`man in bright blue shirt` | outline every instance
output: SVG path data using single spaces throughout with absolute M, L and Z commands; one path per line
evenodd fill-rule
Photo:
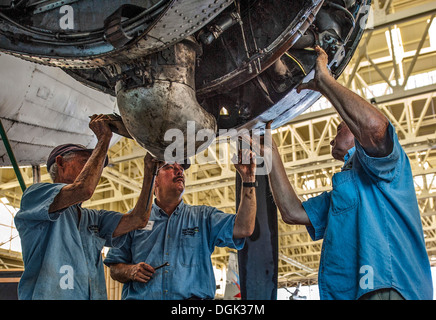
M 91 197 L 98 183 L 104 166 L 107 161 L 107 152 L 112 134 L 107 117 L 103 115 L 93 115 L 89 125 L 99 140 L 94 150 L 86 149 L 83 145 L 67 144 L 56 147 L 51 153 L 47 162 L 47 169 L 50 173 L 54 183 L 38 183 L 27 188 L 22 197 L 20 210 L 15 217 L 15 223 L 21 239 L 23 260 L 25 269 L 18 286 L 18 295 L 20 300 L 94 300 L 107 299 L 106 288 L 101 252 L 103 246 L 120 246 L 125 239 L 125 234 L 129 231 L 146 226 L 150 213 L 152 203 L 148 199 L 149 189 L 152 193 L 152 184 L 153 166 L 157 165 L 150 156 L 146 156 L 143 188 L 137 204 L 130 214 L 123 214 L 116 212 L 82 208 L 81 203 Z
M 343 120 L 337 129 L 337 135 L 331 143 L 333 157 L 344 162 L 343 170 L 332 177 L 332 191 L 323 193 L 304 202 L 301 202 L 289 182 L 277 149 L 273 142 L 272 148 L 264 147 L 264 152 L 272 152 L 272 170 L 269 177 L 273 195 L 284 221 L 289 224 L 299 224 L 306 225 L 312 240 L 323 240 L 318 276 L 321 299 L 433 299 L 432 281 L 429 261 L 425 246 L 421 219 L 417 202 L 409 159 L 400 145 L 394 129 L 385 116 L 365 100 L 339 84 L 330 74 L 327 68 L 327 54 L 317 46 L 318 55 L 315 78 L 308 83 L 300 86 L 297 90 L 308 89 L 317 90 L 329 99 Z
M 110 248 L 104 263 L 110 267 L 112 278 L 123 283 L 122 299 L 153 300 L 213 299 L 215 295 L 215 279 L 211 259 L 215 246 L 241 249 L 244 244 L 244 238 L 251 235 L 254 229 L 256 208 L 256 199 L 254 187 L 255 171 L 254 161 L 246 164 L 234 164 L 243 181 L 241 201 L 237 214 L 226 214 L 213 207 L 205 206 L 193 206 L 185 204 L 182 199 L 184 188 L 184 169 L 178 164 L 167 164 L 159 169 L 155 182 L 155 190 L 156 198 L 148 224 L 144 229 L 130 232 L 124 245 L 120 248 Z M 154 269 L 167 263 L 167 265 L 158 269 Z

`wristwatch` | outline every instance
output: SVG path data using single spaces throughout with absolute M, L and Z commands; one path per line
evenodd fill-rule
M 253 182 L 243 182 L 243 187 L 258 187 L 258 182 L 257 180 Z

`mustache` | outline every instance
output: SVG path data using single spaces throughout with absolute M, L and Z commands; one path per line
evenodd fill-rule
M 177 176 L 179 177 L 175 177 L 173 180 L 173 182 L 177 182 L 178 180 L 182 180 L 183 184 L 185 181 L 185 180 L 183 176 Z

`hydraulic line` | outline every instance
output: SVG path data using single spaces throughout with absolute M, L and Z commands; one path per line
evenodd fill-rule
M 15 157 L 12 149 L 9 142 L 6 132 L 0 118 L 0 134 L 5 146 L 7 152 L 10 159 L 16 175 L 19 182 L 21 188 L 23 192 L 25 191 L 26 187 L 25 183 Z

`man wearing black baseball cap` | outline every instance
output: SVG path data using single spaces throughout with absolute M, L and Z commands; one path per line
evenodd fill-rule
M 108 163 L 107 153 L 112 134 L 106 115 L 92 115 L 89 126 L 96 136 L 98 141 L 94 150 L 75 144 L 66 144 L 56 147 L 48 157 L 47 166 L 54 183 L 40 183 L 30 186 L 23 195 L 20 210 L 16 215 L 15 221 L 21 240 L 23 258 L 25 269 L 20 281 L 18 289 L 19 299 L 41 299 L 52 300 L 57 299 L 66 300 L 107 299 L 103 265 L 101 255 L 102 246 L 121 246 L 125 240 L 125 234 L 135 229 L 145 227 L 149 219 L 151 207 L 150 197 L 154 188 L 153 174 L 157 169 L 157 164 L 148 153 L 144 160 L 144 178 L 142 190 L 135 208 L 128 214 L 110 211 L 82 208 L 81 203 L 91 198 L 99 181 L 103 169 Z

